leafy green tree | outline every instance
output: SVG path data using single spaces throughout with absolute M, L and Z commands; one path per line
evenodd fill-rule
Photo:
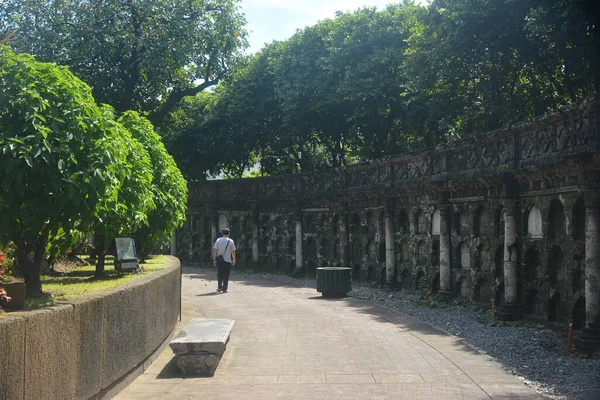
M 187 205 L 187 196 L 188 192 L 187 183 L 172 157 L 167 151 L 159 135 L 155 133 L 153 126 L 148 120 L 133 112 L 128 112 L 119 118 L 119 122 L 132 133 L 133 137 L 141 144 L 149 156 L 152 169 L 152 182 L 149 187 L 152 197 L 152 201 L 155 207 L 148 210 L 146 214 L 147 224 L 138 225 L 137 229 L 134 233 L 140 256 L 142 260 L 146 258 L 152 249 L 157 245 L 163 244 L 170 239 L 175 229 L 181 227 L 185 221 Z
M 104 274 L 105 255 L 111 242 L 118 236 L 132 236 L 138 229 L 149 224 L 148 216 L 155 208 L 152 187 L 154 172 L 150 156 L 144 144 L 139 141 L 147 138 L 143 132 L 139 133 L 134 131 L 140 128 L 144 129 L 144 123 L 132 124 L 128 121 L 140 121 L 144 120 L 134 111 L 127 111 L 117 122 L 111 107 L 104 105 L 103 110 L 105 119 L 113 125 L 113 129 L 119 132 L 123 139 L 120 149 L 120 160 L 117 178 L 119 182 L 116 196 L 104 197 L 97 207 L 97 222 L 93 229 L 95 233 L 95 244 L 97 257 L 95 277 L 102 278 Z
M 8 47 L 0 47 L 0 173 L 2 177 L 0 192 L 5 204 L 0 217 L 0 240 L 6 242 L 11 240 L 16 244 L 18 264 L 24 275 L 29 296 L 41 295 L 40 265 L 44 258 L 50 234 L 55 234 L 61 229 L 66 231 L 76 226 L 83 231 L 96 223 L 96 209 L 108 199 L 118 196 L 121 175 L 120 166 L 126 153 L 122 149 L 127 146 L 128 137 L 105 115 L 105 110 L 97 106 L 88 86 L 76 77 L 65 67 L 58 67 L 53 64 L 36 62 L 30 55 L 13 53 Z
M 238 0 L 130 0 L 5 0 L 5 11 L 0 13 L 0 26 L 19 27 L 11 43 L 15 48 L 32 54 L 41 60 L 70 66 L 73 72 L 93 88 L 93 95 L 99 102 L 111 104 L 120 114 L 128 110 L 136 110 L 148 115 L 155 125 L 160 125 L 171 110 L 185 97 L 193 96 L 229 76 L 247 44 L 243 16 L 239 11 Z
M 434 111 L 425 121 L 427 126 L 439 125 L 433 129 L 452 138 L 495 129 L 539 115 L 570 101 L 580 100 L 590 93 L 597 65 L 591 65 L 598 57 L 597 23 L 593 24 L 594 17 L 583 18 L 586 1 L 506 0 L 434 0 L 413 27 L 407 61 L 407 69 L 416 98 L 428 103 Z M 588 23 L 579 24 L 574 21 L 580 18 Z

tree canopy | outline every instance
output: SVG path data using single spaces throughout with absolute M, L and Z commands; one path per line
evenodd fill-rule
M 24 274 L 29 294 L 36 295 L 42 293 L 39 277 L 41 263 L 45 257 L 50 238 L 75 230 L 82 232 L 100 230 L 109 237 L 122 233 L 135 234 L 143 227 L 154 240 L 170 236 L 173 229 L 182 223 L 187 200 L 187 190 L 180 172 L 168 156 L 156 157 L 156 153 L 165 153 L 159 138 L 146 133 L 151 127 L 150 122 L 133 112 L 125 113 L 118 122 L 110 105 L 98 106 L 94 100 L 90 87 L 74 76 L 67 68 L 37 61 L 28 54 L 16 54 L 7 47 L 0 47 L 0 169 L 2 176 L 0 191 L 2 210 L 0 214 L 0 242 L 13 241 L 17 247 L 18 266 Z M 163 221 L 154 222 L 156 206 L 165 208 L 158 212 Z M 168 201 L 163 193 L 168 193 Z
M 177 112 L 192 116 L 195 120 L 161 129 L 178 163 L 194 167 L 183 171 L 196 180 L 222 172 L 239 177 L 256 161 L 265 174 L 311 171 L 418 149 L 509 125 L 544 113 L 568 103 L 580 101 L 600 89 L 600 43 L 598 35 L 598 17 L 591 0 L 473 0 L 434 0 L 425 8 L 407 0 L 380 10 L 365 8 L 349 13 L 342 13 L 299 31 L 288 40 L 272 43 L 256 54 L 248 57 L 236 72 L 211 93 L 182 105 Z M 209 154 L 205 157 L 191 149 L 204 148 Z
M 112 105 L 119 114 L 129 110 L 136 110 L 148 116 L 155 125 L 160 125 L 171 109 L 185 97 L 194 95 L 228 77 L 239 59 L 242 51 L 247 45 L 244 27 L 245 21 L 237 6 L 238 0 L 84 0 L 74 2 L 69 0 L 5 0 L 0 15 L 0 34 L 15 32 L 9 43 L 17 50 L 33 54 L 39 61 L 49 61 L 69 66 L 74 74 L 93 87 L 93 94 L 98 102 Z

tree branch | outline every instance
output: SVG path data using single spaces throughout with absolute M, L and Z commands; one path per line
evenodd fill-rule
M 159 126 L 163 122 L 165 118 L 172 109 L 176 105 L 185 97 L 194 96 L 209 87 L 216 85 L 219 81 L 219 78 L 214 80 L 208 80 L 195 87 L 181 90 L 175 90 L 170 93 L 167 99 L 160 109 L 154 113 L 150 115 L 149 119 L 155 127 Z

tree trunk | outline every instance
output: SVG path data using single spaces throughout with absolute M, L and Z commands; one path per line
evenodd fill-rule
M 17 250 L 17 258 L 19 267 L 23 274 L 25 280 L 27 295 L 27 297 L 39 297 L 43 294 L 40 277 L 40 265 L 44 258 L 45 248 L 47 242 L 48 230 L 44 229 L 36 239 L 34 243 L 33 250 L 20 233 L 15 239 L 15 243 Z M 30 260 L 30 254 L 34 255 L 33 260 Z
M 106 254 L 104 250 L 105 249 L 103 249 L 98 252 L 98 256 L 95 271 L 95 275 L 93 276 L 97 279 L 101 279 L 104 278 L 105 274 L 104 275 L 105 269 L 105 260 Z
M 97 259 L 94 277 L 97 279 L 101 279 L 105 277 L 104 271 L 105 273 L 105 262 L 107 247 L 106 238 L 104 235 L 98 234 L 95 239 L 96 245 L 96 251 Z

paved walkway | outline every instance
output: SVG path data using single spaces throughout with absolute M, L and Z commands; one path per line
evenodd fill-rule
M 460 343 L 457 338 L 444 334 L 408 316 L 354 299 L 324 299 L 313 289 L 295 287 L 240 274 L 233 275 L 228 294 L 216 294 L 216 273 L 205 274 L 186 268 L 183 283 L 183 319 L 178 330 L 193 317 L 230 318 L 236 320 L 229 344 L 213 378 L 181 378 L 173 361 L 173 352 L 167 347 L 150 367 L 118 395 L 116 399 L 243 399 L 256 400 L 279 399 L 531 399 L 542 399 L 535 392 L 527 387 L 517 378 L 505 372 L 488 357 L 481 355 Z

